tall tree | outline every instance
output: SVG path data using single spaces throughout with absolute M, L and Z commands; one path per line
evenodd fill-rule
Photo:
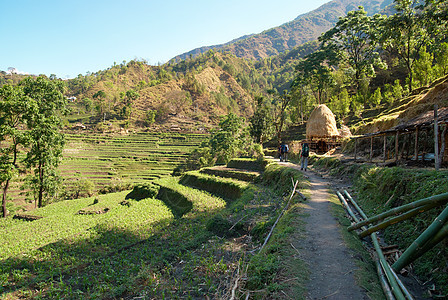
M 275 97 L 272 101 L 273 109 L 273 122 L 275 129 L 278 143 L 280 144 L 282 140 L 281 137 L 281 133 L 283 129 L 286 120 L 287 114 L 287 110 L 291 102 L 292 98 L 289 92 L 286 90 L 281 94 L 274 91 L 267 91 Z
M 333 84 L 333 79 L 329 65 L 336 65 L 336 53 L 333 46 L 329 46 L 318 50 L 311 54 L 306 56 L 304 59 L 299 61 L 295 69 L 296 69 L 297 74 L 292 83 L 291 88 L 301 87 L 307 85 L 310 87 L 319 105 L 326 102 L 328 94 L 327 91 Z
M 26 146 L 28 139 L 28 132 L 25 127 L 26 123 L 26 115 L 36 110 L 32 100 L 25 96 L 21 86 L 4 85 L 0 90 L 0 140 L 3 144 L 0 148 L 0 183 L 3 184 L 2 205 L 2 216 L 6 217 L 7 212 L 6 210 L 7 194 L 10 182 L 17 173 L 19 168 L 18 163 L 18 155 L 21 146 Z
M 28 115 L 28 123 L 30 138 L 30 148 L 25 160 L 26 164 L 29 168 L 33 168 L 33 174 L 29 177 L 27 182 L 32 189 L 38 207 L 44 206 L 44 200 L 55 196 L 61 178 L 57 175 L 56 170 L 62 157 L 62 152 L 65 141 L 63 133 L 61 131 L 62 126 L 61 113 L 65 113 L 66 100 L 63 94 L 64 85 L 62 81 L 50 81 L 42 77 L 35 78 L 26 78 L 21 82 L 25 95 L 32 99 L 36 102 L 38 109 L 33 113 Z
M 376 25 L 382 16 L 369 17 L 363 7 L 359 6 L 358 10 L 350 11 L 345 17 L 341 17 L 335 26 L 324 34 L 319 38 L 323 46 L 330 45 L 338 52 L 338 57 L 342 59 L 336 61 L 337 64 L 354 69 L 353 84 L 357 92 L 359 89 L 362 77 L 370 77 L 374 76 L 374 66 L 379 65 L 379 54 L 377 51 L 379 42 L 377 36 Z
M 258 96 L 254 99 L 257 103 L 257 106 L 253 116 L 249 120 L 249 129 L 250 135 L 254 138 L 256 143 L 262 143 L 264 139 L 270 134 L 272 120 L 270 116 L 269 108 L 267 106 L 264 102 L 264 98 L 262 96 Z
M 378 25 L 382 35 L 381 39 L 383 46 L 388 52 L 396 54 L 402 60 L 406 67 L 408 72 L 408 82 L 409 90 L 413 89 L 413 67 L 415 62 L 422 47 L 430 44 L 431 40 L 430 32 L 428 26 L 429 19 L 423 14 L 423 8 L 420 0 L 394 0 L 397 13 L 388 17 Z

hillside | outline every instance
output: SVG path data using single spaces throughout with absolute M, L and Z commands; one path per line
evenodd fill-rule
M 172 61 L 177 61 L 201 54 L 211 49 L 217 50 L 228 51 L 238 57 L 259 60 L 268 57 L 274 56 L 313 40 L 317 39 L 320 35 L 334 26 L 340 17 L 355 9 L 359 6 L 363 6 L 370 16 L 377 13 L 393 2 L 392 0 L 377 0 L 373 1 L 365 0 L 335 0 L 321 6 L 317 9 L 308 13 L 299 16 L 294 20 L 277 27 L 255 34 L 238 38 L 228 43 L 217 45 L 198 48 L 183 54 L 176 56 Z

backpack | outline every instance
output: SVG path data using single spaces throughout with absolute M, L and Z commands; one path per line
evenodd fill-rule
M 288 145 L 284 144 L 282 144 L 281 147 L 281 152 L 286 153 L 288 153 L 289 149 Z
M 302 150 L 302 156 L 304 157 L 308 157 L 309 155 L 309 146 L 307 145 L 303 145 Z

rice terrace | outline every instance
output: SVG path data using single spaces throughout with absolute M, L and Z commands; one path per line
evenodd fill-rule
M 112 299 L 116 300 L 165 299 L 229 299 L 377 300 L 448 299 L 448 0 L 321 0 L 317 1 L 267 0 L 240 3 L 209 1 L 93 1 L 86 2 L 6 1 L 2 5 L 2 38 L 9 43 L 0 49 L 0 300 L 33 299 Z M 247 25 L 265 29 L 268 24 L 283 24 L 254 34 Z M 203 46 L 204 41 L 211 44 L 207 31 L 219 44 Z M 226 42 L 238 29 L 243 36 Z M 133 53 L 161 61 L 156 64 Z M 185 47 L 200 47 L 184 53 Z

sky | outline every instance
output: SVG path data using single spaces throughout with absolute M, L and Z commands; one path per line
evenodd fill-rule
M 6 71 L 10 68 L 16 68 L 19 72 L 37 75 L 42 74 L 49 75 L 54 74 L 60 78 L 71 78 L 91 72 L 107 69 L 115 63 L 137 59 L 144 59 L 150 64 L 155 65 L 166 62 L 175 56 L 199 47 L 225 43 L 247 34 L 258 33 L 293 20 L 298 16 L 317 8 L 331 0 L 185 0 L 13 0 L 0 0 L 0 71 Z

